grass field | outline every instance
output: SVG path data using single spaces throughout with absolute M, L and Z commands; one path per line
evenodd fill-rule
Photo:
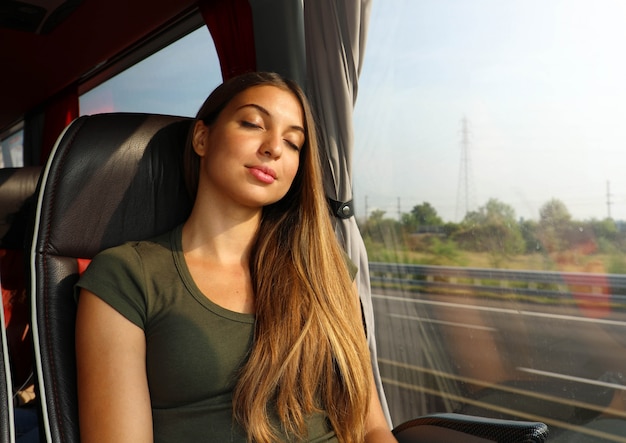
M 626 274 L 626 257 L 623 253 L 605 254 L 598 253 L 586 254 L 580 251 L 565 251 L 553 254 L 524 254 L 512 256 L 506 256 L 489 253 L 478 253 L 443 247 L 438 250 L 425 252 L 385 248 L 375 245 L 367 245 L 369 261 L 374 262 L 387 262 L 447 266 L 458 266 L 480 268 L 489 268 L 548 271 L 598 273 Z

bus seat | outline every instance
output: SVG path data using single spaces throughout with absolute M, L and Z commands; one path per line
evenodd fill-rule
M 181 175 L 183 149 L 191 119 L 178 117 L 140 114 L 102 114 L 78 118 L 68 126 L 57 142 L 43 173 L 37 196 L 36 221 L 31 259 L 33 285 L 31 295 L 36 368 L 42 417 L 42 441 L 70 443 L 79 441 L 74 343 L 75 304 L 72 290 L 80 272 L 94 255 L 103 249 L 134 239 L 144 239 L 169 230 L 187 218 L 192 206 Z
M 393 433 L 399 443 L 488 443 L 492 442 L 507 443 L 541 443 L 546 441 L 548 436 L 548 428 L 544 423 L 494 419 L 453 413 L 443 413 L 425 416 L 410 420 L 394 428 Z
M 27 262 L 25 253 L 32 236 L 32 205 L 33 197 L 42 167 L 0 168 L 0 286 L 2 290 L 8 347 L 11 365 L 13 384 L 20 387 L 32 373 L 32 346 L 29 333 L 29 308 L 26 296 L 26 276 Z
M 13 442 L 15 438 L 14 415 L 12 400 L 12 386 L 9 366 L 9 362 L 5 330 L 5 323 L 4 312 L 0 310 L 0 327 L 2 331 L 0 334 L 0 355 L 2 355 L 2 361 L 0 364 L 0 443 L 9 443 Z
M 57 142 L 43 173 L 37 195 L 36 223 L 31 257 L 32 287 L 31 296 L 36 368 L 42 414 L 43 442 L 75 443 L 79 441 L 74 343 L 74 327 L 76 308 L 73 296 L 73 288 L 81 271 L 95 254 L 104 249 L 129 240 L 141 240 L 169 230 L 186 219 L 191 209 L 192 202 L 187 194 L 182 173 L 182 154 L 191 119 L 181 117 L 125 113 L 115 113 L 80 117 L 68 126 Z M 459 439 L 446 441 L 469 442 L 467 431 L 476 432 L 472 427 L 458 425 L 459 417 L 441 416 L 432 427 L 464 436 Z M 429 428 L 417 419 L 399 427 L 394 431 L 401 442 L 419 442 L 415 427 Z M 483 428 L 491 429 L 499 425 L 488 419 L 475 419 L 475 427 L 483 431 L 475 435 L 487 435 Z M 458 423 L 447 428 L 440 423 Z
M 30 334 L 29 309 L 26 296 L 26 261 L 25 256 L 29 211 L 28 202 L 34 193 L 42 167 L 26 167 L 22 168 L 0 168 L 0 290 L 3 306 L 0 330 L 0 352 L 2 359 L 0 366 L 0 442 L 14 441 L 15 431 L 13 424 L 14 406 L 14 390 L 28 384 L 32 371 L 32 345 Z

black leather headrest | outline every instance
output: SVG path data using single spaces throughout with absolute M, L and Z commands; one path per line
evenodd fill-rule
M 191 119 L 178 117 L 142 114 L 115 113 L 81 117 L 71 125 L 61 140 L 45 178 L 43 198 L 40 203 L 42 216 L 49 223 L 47 244 L 48 252 L 62 256 L 90 258 L 101 250 L 129 240 L 141 240 L 165 231 L 186 219 L 192 203 L 185 187 L 182 169 L 182 155 Z
M 9 249 L 23 249 L 28 211 L 27 205 L 29 200 L 33 196 L 42 168 L 38 166 L 33 167 L 15 168 L 4 168 L 0 169 L 0 248 Z

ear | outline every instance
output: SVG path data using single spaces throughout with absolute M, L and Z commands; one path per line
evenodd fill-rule
M 192 139 L 192 145 L 194 150 L 198 156 L 203 157 L 205 154 L 208 146 L 208 137 L 210 130 L 208 126 L 202 121 L 197 121 L 194 126 L 193 134 Z

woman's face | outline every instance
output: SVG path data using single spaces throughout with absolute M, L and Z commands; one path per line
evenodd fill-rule
M 298 170 L 301 149 L 305 142 L 304 117 L 299 101 L 293 93 L 273 86 L 264 85 L 252 87 L 236 95 L 221 112 L 215 122 L 208 126 L 201 122 L 196 123 L 193 140 L 194 149 L 201 159 L 198 195 L 210 196 L 213 203 L 234 204 L 251 208 L 259 208 L 280 200 L 288 191 Z

